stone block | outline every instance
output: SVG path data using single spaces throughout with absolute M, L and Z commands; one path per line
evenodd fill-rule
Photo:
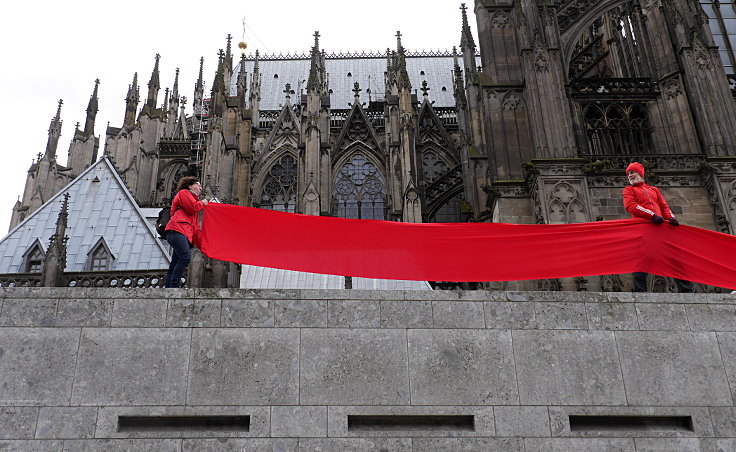
M 194 300 L 188 299 L 182 299 L 178 300 L 169 300 L 166 317 L 166 327 L 194 327 L 198 328 L 209 327 L 220 327 L 221 307 L 222 303 L 219 299 L 212 300 L 198 299 Z
M 100 407 L 95 432 L 95 438 L 208 438 L 225 436 L 230 437 L 269 437 L 270 421 L 270 407 L 262 406 L 255 407 L 249 406 L 140 406 L 138 407 Z M 139 431 L 125 430 L 119 432 L 118 425 L 119 416 L 164 416 L 169 417 L 192 416 L 229 416 L 250 416 L 248 431 L 223 431 L 194 428 L 169 429 L 161 431 L 146 429 Z
M 641 330 L 676 330 L 684 331 L 689 330 L 689 327 L 684 304 L 639 303 L 637 303 L 636 307 Z
M 736 331 L 736 306 L 732 305 L 718 304 L 687 304 L 686 307 L 688 320 L 691 331 Z
M 494 302 L 503 302 L 507 301 L 507 297 L 505 292 L 493 290 L 463 290 L 461 291 L 457 291 L 458 296 L 461 301 L 471 301 Z
M 524 452 L 522 439 L 474 438 L 414 438 L 412 442 L 413 446 L 413 450 L 425 452 L 476 452 L 480 451 L 489 452 Z
M 270 327 L 274 326 L 274 300 L 258 300 L 237 299 L 233 300 L 222 300 L 222 327 Z
M 229 405 L 299 405 L 299 331 L 295 329 L 268 329 L 251 328 L 247 329 L 194 329 L 192 340 L 192 354 L 190 366 L 188 404 Z
M 477 302 L 441 301 L 432 301 L 433 311 L 433 322 L 435 328 L 485 328 L 485 324 L 483 308 L 483 303 Z
M 409 452 L 423 449 L 412 449 L 412 440 L 408 438 L 327 438 L 323 439 L 303 439 L 299 440 L 299 452 L 374 452 L 378 451 L 383 452 Z
M 494 409 L 494 415 L 496 426 L 496 436 L 505 437 L 545 437 L 550 436 L 550 426 L 548 409 L 544 406 L 496 406 Z
M 166 319 L 167 301 L 163 299 L 120 299 L 114 301 L 112 319 L 112 327 L 164 327 Z
M 433 325 L 432 312 L 432 301 L 408 301 L 389 300 L 380 302 L 381 328 L 431 328 Z
M 57 308 L 57 300 L 48 298 L 29 299 L 25 298 L 5 298 L 3 302 L 0 318 L 0 326 L 41 326 L 45 327 L 54 326 Z
M 717 451 L 715 439 L 707 438 L 635 438 L 636 452 L 670 452 L 674 451 L 681 452 L 694 452 Z
M 15 439 L 33 439 L 39 409 L 35 407 L 0 407 L 0 440 Z
M 522 405 L 590 404 L 599 405 L 618 405 L 625 404 L 626 400 L 613 332 L 601 331 L 538 331 L 525 330 L 512 332 L 520 399 Z
M 601 302 L 603 303 L 586 303 L 585 307 L 590 330 L 635 330 L 639 329 L 635 303 L 627 303 Z
M 716 439 L 716 450 L 719 452 L 736 452 L 736 438 L 731 438 L 727 439 Z
M 301 345 L 301 356 L 310 357 L 301 361 L 300 378 L 301 389 L 299 403 L 309 405 L 397 405 L 409 403 L 409 384 L 407 375 L 406 332 L 399 330 L 377 330 L 308 329 L 302 330 Z
M 495 436 L 494 414 L 493 407 L 460 406 L 330 406 L 328 412 L 328 437 L 384 437 L 388 436 L 399 437 L 411 437 L 481 436 Z M 473 416 L 473 429 L 465 429 L 448 426 L 435 425 L 430 427 L 422 426 L 408 426 L 394 425 L 387 429 L 375 428 L 371 429 L 349 430 L 348 423 L 348 416 L 365 416 Z
M 584 303 L 550 302 L 537 302 L 535 305 L 535 315 L 537 323 L 537 328 L 542 329 L 587 329 L 587 322 Z
M 615 332 L 626 390 L 628 403 L 632 405 L 669 406 L 720 406 L 733 404 L 715 333 L 663 332 L 647 331 L 649 332 Z
M 630 452 L 635 450 L 634 439 L 630 438 L 568 438 L 564 439 L 552 438 L 528 438 L 524 440 L 527 452 L 586 452 Z
M 486 330 L 408 330 L 409 350 L 409 370 L 411 385 L 411 400 L 413 405 L 469 405 L 518 404 L 518 396 L 515 377 L 511 336 L 509 331 Z
M 327 406 L 273 406 L 271 409 L 271 436 L 276 437 L 327 437 Z
M 0 451 L 7 452 L 61 452 L 63 444 L 61 440 L 48 441 L 50 440 L 22 440 L 8 441 L 0 440 Z
M 430 301 L 434 300 L 447 301 L 454 301 L 459 299 L 459 292 L 452 290 L 407 290 L 402 292 L 405 300 L 426 300 Z
M 717 333 L 720 354 L 722 358 L 728 378 L 731 383 L 731 389 L 732 399 L 736 402 L 736 385 L 732 382 L 736 382 L 736 333 Z
M 327 327 L 327 301 L 321 300 L 275 300 L 275 326 L 280 327 Z
M 58 307 L 55 326 L 90 327 L 108 327 L 111 323 L 111 316 L 113 309 L 113 305 L 112 300 L 102 299 L 60 299 L 58 303 Z
M 711 407 L 710 411 L 715 437 L 736 437 L 736 408 L 732 407 Z
M 39 439 L 81 439 L 94 437 L 95 428 L 97 417 L 97 407 L 41 407 L 39 413 L 35 437 Z
M 181 452 L 181 439 L 90 439 L 88 440 L 68 440 L 64 441 L 63 452 L 139 452 L 143 451 L 148 452 Z
M 185 403 L 187 378 L 186 377 L 190 346 L 190 331 L 177 329 L 122 328 L 118 329 L 83 329 L 74 383 L 72 402 L 79 405 L 160 405 Z
M 342 328 L 380 328 L 380 305 L 378 301 L 361 300 L 357 301 L 347 300 L 330 300 L 328 303 L 328 326 Z
M 498 329 L 524 329 L 535 328 L 536 322 L 534 303 L 526 302 L 487 302 L 485 305 L 485 316 L 487 328 Z
M 0 374 L 2 378 L 0 385 L 0 404 L 7 405 L 68 405 L 71 394 L 75 359 L 79 343 L 79 329 L 21 328 L 0 328 Z
M 184 439 L 182 445 L 182 452 L 267 452 L 297 452 L 299 440 L 295 439 L 270 439 L 250 438 L 246 439 L 228 438 L 219 438 L 215 439 Z

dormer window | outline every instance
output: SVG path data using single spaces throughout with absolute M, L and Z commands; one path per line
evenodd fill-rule
M 24 272 L 31 273 L 40 273 L 42 268 L 43 261 L 45 257 L 45 254 L 39 242 L 37 240 L 25 255 L 24 258 L 24 264 L 23 268 Z
M 111 252 L 104 239 L 105 238 L 100 238 L 97 243 L 92 249 L 88 255 L 88 262 L 87 267 L 88 271 L 106 271 L 111 269 L 112 263 L 114 257 Z

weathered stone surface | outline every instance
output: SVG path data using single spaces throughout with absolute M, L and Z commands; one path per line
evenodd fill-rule
M 554 438 L 528 438 L 524 440 L 526 451 L 553 452 L 630 452 L 635 450 L 634 439 L 626 438 L 612 438 L 608 439 L 590 438 L 581 439 L 581 438 L 560 439 Z
M 76 439 L 93 438 L 97 416 L 97 407 L 41 407 L 38 416 L 38 423 L 34 437 L 41 439 Z
M 189 359 L 190 331 L 175 329 L 120 329 L 83 329 L 74 384 L 72 403 L 82 405 L 123 405 L 130 404 L 153 405 L 180 404 L 185 403 L 186 389 L 186 372 Z
M 222 327 L 269 327 L 274 326 L 274 300 L 223 300 L 222 313 Z
M 74 364 L 79 342 L 79 329 L 22 328 L 0 328 L 0 399 L 0 404 L 9 405 L 65 405 L 69 403 L 74 372 Z
M 378 301 L 360 300 L 362 301 L 338 300 L 330 300 L 328 303 L 328 326 L 342 328 L 380 328 L 380 306 Z
M 190 367 L 188 399 L 188 404 L 229 405 L 299 405 L 299 331 L 295 329 L 267 329 L 254 328 L 250 329 L 194 329 L 192 340 L 192 355 Z
M 728 439 L 720 439 L 716 440 L 716 450 L 719 452 L 736 452 L 736 438 L 730 438 Z
M 717 451 L 716 446 L 716 441 L 713 439 L 699 438 L 635 438 L 636 452 L 702 452 Z
M 411 402 L 417 405 L 477 405 L 514 404 L 518 403 L 511 343 L 511 334 L 507 331 L 483 330 L 408 330 L 411 389 Z
M 0 450 L 4 452 L 61 452 L 63 443 L 59 440 L 50 441 L 50 440 L 25 440 L 6 441 L 0 440 Z
M 198 299 L 196 300 L 184 299 L 178 300 L 169 300 L 166 318 L 166 327 L 195 327 L 199 328 L 208 327 L 220 327 L 221 306 L 223 302 L 219 300 L 212 300 Z
M 327 327 L 327 302 L 322 300 L 315 301 L 313 300 L 276 300 L 275 305 L 275 325 L 279 327 Z
M 732 399 L 736 401 L 736 380 L 736 333 L 717 333 L 719 349 L 728 378 L 731 383 L 730 387 L 731 391 Z
M 711 407 L 710 412 L 715 436 L 720 437 L 736 437 L 736 408 L 732 407 Z
M 701 405 L 721 406 L 733 404 L 715 333 L 666 332 L 615 332 L 626 389 L 628 403 L 634 405 L 666 406 Z
M 34 438 L 34 432 L 39 409 L 35 407 L 0 407 L 0 440 L 15 439 L 30 439 Z
M 637 303 L 636 307 L 641 330 L 680 330 L 684 331 L 689 329 L 689 327 L 684 304 L 641 303 Z
M 543 437 L 550 436 L 550 426 L 548 409 L 544 406 L 495 406 L 494 413 L 496 428 L 496 436 L 505 437 Z
M 55 325 L 60 326 L 102 327 L 110 326 L 113 307 L 112 300 L 100 299 L 61 299 L 58 303 L 58 308 Z
M 166 300 L 149 299 L 122 299 L 114 301 L 112 319 L 112 327 L 165 327 L 167 304 Z
M 639 328 L 636 310 L 636 306 L 631 303 L 621 303 L 606 302 L 602 303 L 586 303 L 585 307 L 588 319 L 589 328 L 592 330 L 637 330 Z
M 271 436 L 276 437 L 327 437 L 327 406 L 273 406 L 271 409 Z
M 433 323 L 436 328 L 485 328 L 485 324 L 483 308 L 483 304 L 478 302 L 440 301 L 432 301 L 433 311 Z
M 514 354 L 516 361 L 520 400 L 523 405 L 589 404 L 598 405 L 620 405 L 626 402 L 613 332 L 599 331 L 524 331 L 513 331 Z
M 587 322 L 584 303 L 552 302 L 539 302 L 535 304 L 535 312 L 538 329 L 587 329 Z
M 381 327 L 386 328 L 431 328 L 433 325 L 432 312 L 432 301 L 403 301 L 389 300 L 380 302 L 381 320 Z
M 736 306 L 732 305 L 708 304 L 689 304 L 684 306 L 686 306 L 688 319 L 691 331 L 736 331 Z
M 445 406 L 330 406 L 328 412 L 328 437 L 381 437 L 392 436 L 396 437 L 415 436 L 430 437 L 463 436 L 496 436 L 493 407 Z M 454 415 L 473 416 L 473 430 L 467 430 L 451 428 L 444 428 L 440 426 L 416 429 L 409 427 L 405 429 L 396 426 L 388 431 L 382 429 L 350 431 L 348 427 L 348 418 L 351 415 L 376 416 L 441 416 Z
M 521 439 L 472 438 L 413 438 L 413 450 L 428 452 L 475 452 L 479 451 L 490 452 L 523 452 L 523 443 Z
M 181 448 L 181 439 L 91 439 L 89 440 L 68 440 L 64 441 L 63 452 L 139 452 L 143 451 L 158 452 L 180 452 Z
M 299 452 L 373 452 L 377 451 L 384 452 L 412 452 L 412 440 L 408 438 L 327 438 L 325 439 L 301 439 L 299 442 Z
M 526 302 L 486 302 L 485 305 L 485 315 L 487 328 L 496 329 L 527 329 L 536 327 L 536 319 L 534 303 Z
M 226 436 L 231 437 L 269 437 L 270 421 L 270 408 L 266 406 L 139 406 L 135 407 L 99 407 L 95 438 L 210 438 Z M 169 429 L 164 431 L 149 430 L 135 431 L 118 431 L 118 420 L 120 416 L 221 416 L 223 415 L 249 416 L 249 431 L 229 431 L 225 432 L 214 430 L 182 428 L 178 430 Z
M 54 325 L 55 321 L 57 306 L 57 300 L 48 298 L 29 299 L 19 298 L 10 298 L 3 300 L 2 310 L 0 314 L 0 326 L 42 326 L 46 327 Z
M 262 439 L 252 438 L 244 439 L 222 438 L 216 439 L 184 439 L 182 445 L 182 452 L 283 452 L 297 452 L 299 439 Z
M 409 403 L 409 384 L 407 376 L 406 336 L 405 331 L 395 330 L 378 330 L 306 329 L 302 331 L 301 348 L 301 356 L 308 357 L 302 361 L 300 382 L 301 388 L 300 403 L 310 405 L 396 405 Z

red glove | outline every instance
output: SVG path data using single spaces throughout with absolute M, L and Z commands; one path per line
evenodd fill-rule
M 675 218 L 674 217 L 667 220 L 670 224 L 674 226 L 678 226 L 680 225 L 679 221 Z
M 654 214 L 652 219 L 655 224 L 660 224 L 664 222 L 665 221 L 663 217 L 659 215 L 655 214 Z

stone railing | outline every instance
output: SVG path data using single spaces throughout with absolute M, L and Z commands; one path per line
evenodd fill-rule
M 68 287 L 126 288 L 162 288 L 166 270 L 132 270 L 130 271 L 109 271 L 87 272 L 64 272 L 63 277 L 63 286 Z M 41 273 L 14 273 L 12 274 L 0 274 L 0 287 L 42 287 Z

